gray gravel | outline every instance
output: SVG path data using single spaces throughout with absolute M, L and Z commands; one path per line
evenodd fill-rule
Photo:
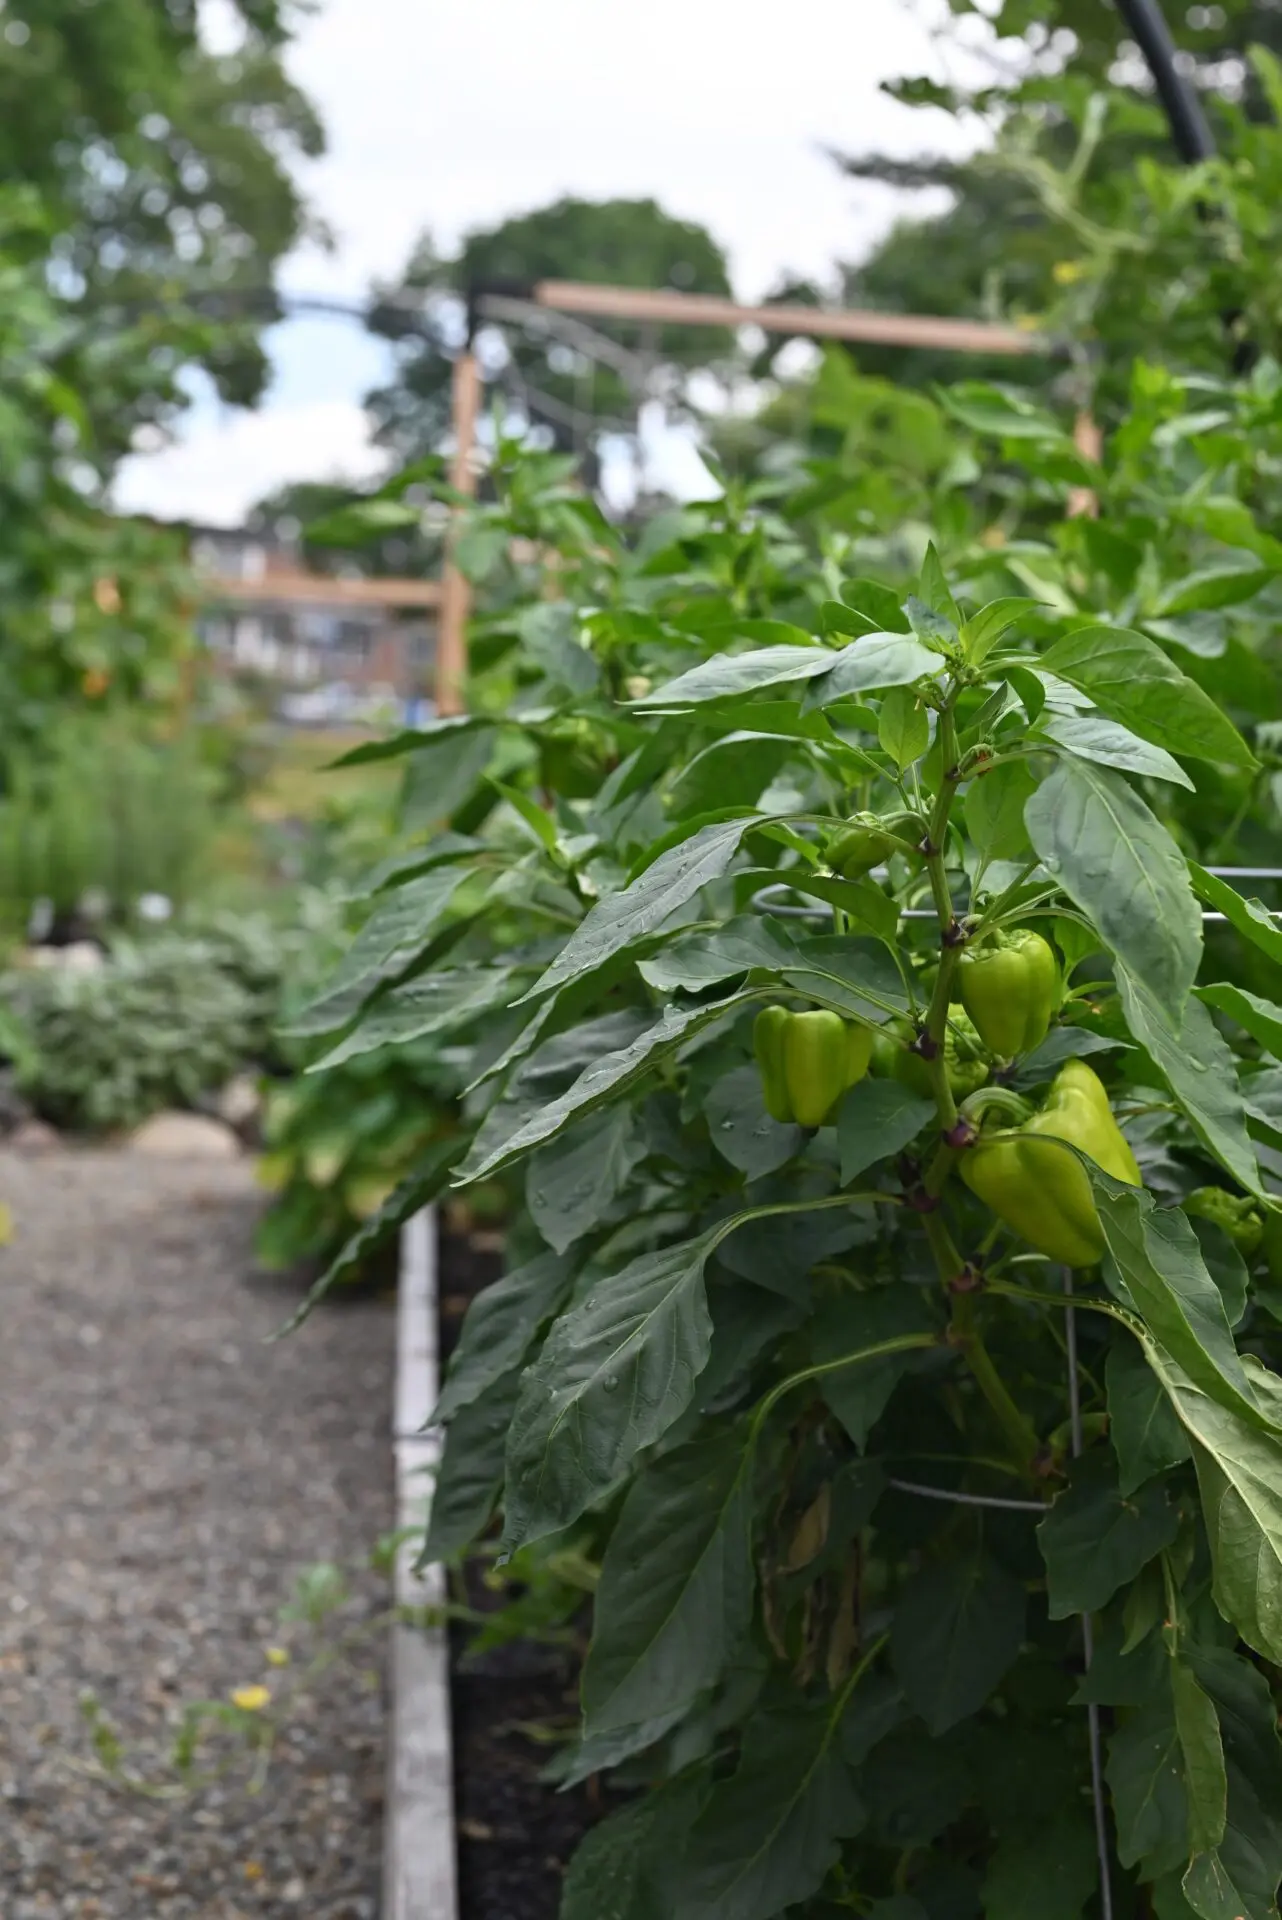
M 15 1213 L 15 1241 L 0 1253 L 0 1896 L 1 1920 L 304 1917 L 308 1920 L 374 1920 L 381 1844 L 383 1634 L 373 1633 L 286 1710 L 283 1700 L 319 1643 L 317 1630 L 279 1622 L 300 1570 L 315 1562 L 358 1563 L 393 1521 L 388 1431 L 395 1323 L 387 1300 L 345 1300 L 278 1345 L 261 1344 L 298 1295 L 290 1283 L 254 1275 L 249 1242 L 259 1202 L 245 1165 L 174 1163 L 108 1153 L 64 1153 L 33 1161 L 0 1154 L 0 1193 Z M 173 1724 L 181 1705 L 260 1681 L 273 1686 L 280 1730 L 263 1787 L 252 1793 L 246 1761 L 193 1797 L 161 1802 L 98 1779 L 78 1699 L 91 1688 L 125 1740 L 127 1764 L 153 1784 L 164 1783 Z M 384 1582 L 359 1573 L 341 1627 L 372 1621 L 387 1603 Z M 288 1648 L 292 1663 L 276 1672 L 264 1660 L 268 1645 Z

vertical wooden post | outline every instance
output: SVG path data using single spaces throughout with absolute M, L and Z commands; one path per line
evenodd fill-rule
M 457 505 L 451 510 L 439 619 L 436 668 L 436 705 L 441 716 L 463 712 L 463 694 L 467 673 L 466 625 L 470 606 L 470 586 L 452 559 L 463 512 Z M 458 353 L 453 366 L 452 397 L 454 447 L 449 480 L 454 493 L 471 497 L 476 489 L 472 459 L 479 402 L 480 381 L 477 359 L 469 344 Z
M 1076 448 L 1083 457 L 1097 464 L 1101 459 L 1103 447 L 1102 434 L 1089 409 L 1082 409 L 1077 414 L 1072 435 Z M 1093 489 L 1083 487 L 1070 489 L 1067 507 L 1067 517 L 1098 517 L 1099 505 L 1097 496 Z

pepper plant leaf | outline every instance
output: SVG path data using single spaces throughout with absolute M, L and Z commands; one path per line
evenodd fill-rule
M 520 1389 L 521 1375 L 517 1367 L 494 1379 L 451 1419 L 432 1490 L 428 1527 L 419 1562 L 420 1567 L 445 1558 L 474 1542 L 484 1531 L 496 1507 L 503 1485 L 504 1455 L 508 1431 Z
M 1188 1217 L 1178 1208 L 1158 1209 L 1151 1194 L 1116 1181 L 1093 1165 L 1088 1169 L 1105 1239 L 1133 1303 L 1153 1336 L 1199 1387 L 1249 1423 L 1262 1427 L 1271 1424 L 1269 1414 L 1259 1406 L 1233 1341 L 1222 1294 L 1207 1270 L 1198 1240 Z
M 839 1854 L 840 1842 L 859 1831 L 864 1813 L 841 1756 L 837 1736 L 845 1701 L 839 1695 L 837 1701 L 766 1716 L 748 1726 L 737 1772 L 717 1787 L 691 1833 L 690 1844 L 680 1869 L 680 1888 L 673 1920 L 771 1920 L 816 1893 Z
M 1190 1443 L 1158 1379 L 1153 1373 L 1139 1345 L 1126 1334 L 1119 1331 L 1110 1348 L 1106 1365 L 1109 1436 L 1119 1464 L 1119 1491 L 1127 1498 L 1158 1474 L 1190 1458 Z
M 601 1618 L 583 1673 L 582 1695 L 587 1734 L 604 1733 L 690 1705 L 704 1688 L 714 1683 L 752 1617 L 755 1583 L 751 1549 L 751 1468 L 744 1434 L 732 1427 L 711 1443 L 702 1440 L 670 1453 L 646 1469 L 633 1484 L 606 1552 L 596 1599 Z
M 622 1103 L 611 1107 L 604 1115 L 590 1114 L 535 1151 L 528 1164 L 526 1191 L 530 1216 L 547 1243 L 561 1254 L 601 1221 L 646 1149 L 633 1109 Z
M 713 1003 L 684 1009 L 670 1008 L 626 1046 L 605 1054 L 583 1070 L 566 1091 L 543 1105 L 499 1102 L 479 1132 L 459 1176 L 461 1182 L 475 1181 L 490 1175 L 561 1132 L 573 1120 L 621 1094 L 674 1052 L 687 1038 L 741 1004 L 748 1004 L 748 996 L 733 995 Z
M 1071 714 L 1055 713 L 1043 719 L 1039 732 L 1077 757 L 1143 777 L 1161 780 L 1193 790 L 1195 784 L 1166 750 L 1141 738 L 1119 723 L 1096 714 Z
M 1143 1046 L 1205 1147 L 1236 1181 L 1251 1192 L 1261 1192 L 1259 1165 L 1247 1132 L 1245 1104 L 1237 1080 L 1232 1053 L 1201 1001 L 1193 994 L 1186 999 L 1176 1022 L 1156 993 L 1121 964 L 1116 969 L 1117 984 L 1127 1025 L 1135 1038 Z
M 1058 1495 L 1036 1533 L 1047 1571 L 1050 1618 L 1057 1619 L 1100 1610 L 1119 1588 L 1133 1580 L 1153 1557 L 1174 1542 L 1181 1519 L 1162 1482 L 1151 1478 L 1136 1492 L 1124 1496 L 1115 1477 L 1106 1467 L 1089 1460 L 1076 1466 L 1069 1488 Z
M 525 1359 L 543 1324 L 562 1307 L 572 1285 L 573 1265 L 558 1254 L 547 1252 L 511 1271 L 481 1291 L 470 1304 L 429 1426 L 446 1424 Z
M 1235 930 L 1275 962 L 1282 965 L 1282 927 L 1276 917 L 1257 899 L 1246 899 L 1221 878 L 1194 862 L 1189 862 L 1189 869 L 1195 890 L 1208 907 L 1223 914 Z
M 897 1675 L 908 1701 L 936 1736 L 979 1710 L 1017 1658 L 1024 1636 L 1026 1600 L 1023 1586 L 989 1558 L 976 1555 L 924 1569 L 911 1579 L 897 1601 L 891 1633 L 891 1650 Z
M 1205 1004 L 1226 1015 L 1244 1029 L 1264 1048 L 1276 1058 L 1282 1059 L 1282 1008 L 1245 989 L 1225 981 L 1197 989 L 1198 996 Z
M 752 695 L 759 689 L 804 680 L 828 673 L 840 655 L 832 650 L 815 646 L 786 645 L 763 647 L 737 654 L 720 653 L 646 693 L 633 704 L 636 708 L 672 710 Z
M 1062 637 L 1042 656 L 1041 665 L 1089 695 L 1100 711 L 1171 752 L 1240 768 L 1254 768 L 1255 756 L 1219 706 L 1198 684 L 1183 673 L 1157 643 L 1134 631 L 1089 625 Z
M 703 1283 L 704 1267 L 724 1231 L 719 1226 L 688 1242 L 639 1257 L 614 1276 L 604 1277 L 555 1323 L 536 1362 L 525 1372 L 508 1439 L 504 1547 L 512 1548 L 568 1526 L 626 1470 L 640 1450 L 659 1441 L 689 1405 L 709 1352 L 711 1325 Z
M 661 929 L 667 920 L 730 865 L 744 834 L 759 816 L 749 815 L 706 825 L 658 857 L 627 889 L 600 899 L 567 941 L 554 962 L 522 998 L 541 997 Z
M 1053 878 L 1094 923 L 1110 950 L 1168 1007 L 1180 1007 L 1193 983 L 1201 953 L 1201 925 L 1184 858 L 1167 830 L 1117 773 L 1077 759 L 1064 759 L 1040 785 L 1026 804 L 1025 819 L 1032 845 Z

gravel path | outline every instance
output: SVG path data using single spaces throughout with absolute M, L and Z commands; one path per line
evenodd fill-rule
M 384 1582 L 358 1572 L 346 1610 L 322 1630 L 279 1621 L 300 1571 L 319 1561 L 356 1565 L 392 1521 L 388 1416 L 395 1325 L 387 1301 L 346 1299 L 279 1345 L 261 1344 L 298 1296 L 293 1285 L 253 1274 L 249 1242 L 259 1202 L 245 1165 L 174 1163 L 106 1153 L 64 1153 L 33 1161 L 0 1154 L 0 1194 L 14 1209 L 15 1241 L 0 1253 L 0 1902 L 2 1920 L 238 1920 L 375 1920 L 381 1835 L 383 1635 L 372 1634 L 286 1708 L 285 1700 L 322 1640 L 375 1615 L 387 1602 Z M 222 1780 L 180 1800 L 156 1800 L 99 1779 L 79 1699 L 90 1688 L 125 1741 L 126 1764 L 154 1785 L 175 1780 L 165 1761 L 181 1706 L 264 1681 L 273 1690 L 279 1730 L 262 1790 L 250 1792 L 250 1764 L 239 1748 Z M 291 1662 L 274 1670 L 267 1647 L 285 1647 Z

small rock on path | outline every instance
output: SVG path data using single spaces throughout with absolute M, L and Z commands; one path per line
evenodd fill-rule
M 177 1708 L 274 1676 L 264 1649 L 281 1641 L 303 1654 L 317 1643 L 277 1618 L 301 1569 L 318 1562 L 357 1563 L 393 1521 L 388 1436 L 394 1328 L 388 1302 L 342 1300 L 280 1344 L 262 1344 L 298 1298 L 294 1285 L 253 1276 L 250 1240 L 260 1198 L 247 1163 L 187 1162 L 87 1152 L 37 1162 L 0 1152 L 0 1197 L 12 1206 L 16 1237 L 0 1254 L 4 1323 L 0 1354 L 0 1904 L 5 1920 L 295 1920 L 375 1920 L 381 1840 L 383 1635 L 372 1637 L 353 1664 L 336 1667 L 286 1717 L 262 1791 L 247 1793 L 243 1762 L 221 1784 L 168 1804 L 100 1784 L 77 1701 L 91 1688 L 126 1740 L 129 1762 L 159 1782 Z M 358 1575 L 344 1625 L 373 1619 L 387 1603 L 382 1579 Z

